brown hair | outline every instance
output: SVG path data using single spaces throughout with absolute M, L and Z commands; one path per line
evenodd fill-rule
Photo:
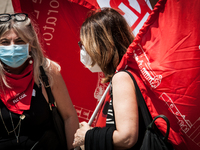
M 91 13 L 91 14 L 85 21 L 82 25 L 80 33 L 80 37 L 81 41 L 92 60 L 92 66 L 96 63 L 100 66 L 105 76 L 105 78 L 101 81 L 104 83 L 109 82 L 113 75 L 114 75 L 116 68 L 121 60 L 126 51 L 128 47 L 132 42 L 134 38 L 134 37 L 130 28 L 125 19 L 117 10 L 110 8 L 102 8 L 101 10 L 97 10 Z

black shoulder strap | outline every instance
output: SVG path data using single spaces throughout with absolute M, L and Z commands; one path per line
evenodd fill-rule
M 46 90 L 47 96 L 48 94 L 49 104 L 50 110 L 52 110 L 52 107 L 56 107 L 55 99 L 54 98 L 49 84 L 47 75 L 46 74 L 43 67 L 41 66 L 40 65 L 40 69 L 41 75 L 40 76 L 44 84 L 44 86 Z
M 146 126 L 147 126 L 152 122 L 152 118 L 148 109 L 146 105 L 145 101 L 139 88 L 135 79 L 132 74 L 128 71 L 126 70 L 122 70 L 128 73 L 132 79 L 134 83 L 136 91 L 136 93 L 138 100 L 138 104 L 142 114 L 142 116 L 144 120 Z

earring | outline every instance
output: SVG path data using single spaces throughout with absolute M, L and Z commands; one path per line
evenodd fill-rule
M 29 63 L 30 64 L 34 63 L 33 62 L 30 58 Z

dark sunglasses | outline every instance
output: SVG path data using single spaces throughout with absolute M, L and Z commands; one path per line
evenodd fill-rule
M 15 20 L 16 21 L 21 22 L 25 21 L 28 17 L 28 14 L 22 13 L 17 13 L 15 14 L 0 14 L 0 22 L 6 22 L 12 19 L 13 16 Z

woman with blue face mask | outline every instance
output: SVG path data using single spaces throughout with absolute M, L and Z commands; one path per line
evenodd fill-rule
M 47 150 L 52 150 L 61 149 L 59 141 L 56 133 L 50 108 L 48 103 L 49 101 L 43 82 L 40 77 L 41 73 L 39 68 L 42 66 L 49 79 L 51 89 L 58 109 L 63 119 L 65 127 L 67 145 L 69 149 L 73 148 L 72 144 L 73 140 L 73 136 L 78 126 L 78 118 L 72 103 L 64 81 L 60 73 L 60 66 L 56 63 L 44 56 L 33 27 L 27 14 L 19 13 L 17 14 L 0 14 L 0 149 L 5 150 L 9 149 L 16 150 L 34 149 Z

